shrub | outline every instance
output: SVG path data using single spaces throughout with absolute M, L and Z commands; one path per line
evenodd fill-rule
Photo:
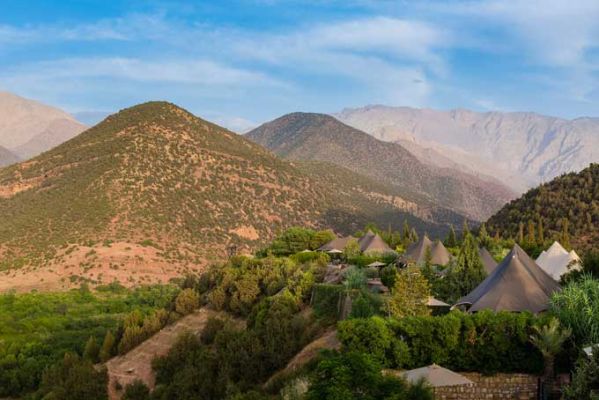
M 150 391 L 146 384 L 142 382 L 142 381 L 138 379 L 133 382 L 133 383 L 126 386 L 125 391 L 123 395 L 122 400 L 150 400 Z
M 344 290 L 343 286 L 326 284 L 316 284 L 313 289 L 312 304 L 315 316 L 319 318 L 337 319 L 339 311 L 339 299 Z
M 407 317 L 399 320 L 376 317 L 343 321 L 338 323 L 338 337 L 346 349 L 354 349 L 374 355 L 382 364 L 390 367 L 411 369 L 435 363 L 457 371 L 477 371 L 485 373 L 506 372 L 537 373 L 541 371 L 543 364 L 541 355 L 528 340 L 534 326 L 539 320 L 530 314 L 495 313 L 483 311 L 472 315 L 455 311 L 441 317 Z
M 587 345 L 594 344 L 599 342 L 599 281 L 590 276 L 586 276 L 579 280 L 570 282 L 562 291 L 554 293 L 551 299 L 551 312 L 556 315 L 562 324 L 572 330 L 572 335 L 575 342 L 580 345 Z
M 191 289 L 183 289 L 179 294 L 176 299 L 175 304 L 175 309 L 179 314 L 186 315 L 191 313 L 199 307 L 199 295 L 195 290 Z
M 318 364 L 312 380 L 312 384 L 306 395 L 306 400 L 336 400 L 340 399 L 349 400 L 355 399 L 364 400 L 386 399 L 407 400 L 433 400 L 432 390 L 421 383 L 416 385 L 410 385 L 405 381 L 395 377 L 383 375 L 379 364 L 373 356 L 357 352 L 341 353 L 335 353 L 329 354 Z

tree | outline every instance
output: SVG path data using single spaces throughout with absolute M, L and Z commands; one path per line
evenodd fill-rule
M 444 244 L 448 247 L 453 248 L 453 247 L 457 247 L 458 243 L 457 242 L 457 237 L 453 226 L 451 223 L 449 232 Z
M 345 271 L 345 278 L 343 283 L 347 290 L 361 289 L 366 286 L 367 279 L 365 274 L 363 270 L 355 266 L 352 266 Z
M 175 304 L 175 310 L 180 314 L 185 315 L 189 314 L 199 307 L 200 303 L 198 294 L 195 290 L 191 289 L 183 289 L 179 294 L 176 299 Z
M 464 239 L 460 248 L 456 259 L 449 267 L 448 273 L 443 283 L 446 287 L 444 296 L 447 300 L 452 302 L 469 293 L 485 279 L 486 273 L 480 257 L 476 240 L 472 234 L 467 234 Z
M 464 240 L 467 235 L 470 234 L 470 230 L 468 222 L 466 218 L 465 218 L 463 222 L 462 233 L 462 240 Z
M 533 221 L 529 219 L 527 226 L 527 238 L 526 236 L 527 242 L 531 245 L 532 245 L 536 243 L 535 226 Z
M 564 400 L 578 400 L 582 399 L 595 400 L 599 400 L 599 347 L 594 347 L 590 358 L 588 359 L 585 357 L 580 359 L 573 374 L 572 380 L 569 386 L 564 389 Z
M 539 245 L 543 245 L 545 241 L 544 232 L 543 219 L 539 215 L 537 223 L 537 231 L 538 231 L 537 235 L 538 243 Z
M 486 247 L 489 247 L 489 244 L 491 239 L 486 228 L 486 224 L 482 223 L 479 229 L 478 237 L 480 244 Z
M 387 288 L 392 289 L 395 284 L 395 282 L 397 274 L 397 267 L 393 264 L 389 264 L 391 265 L 386 266 L 380 270 L 380 277 L 381 281 Z
M 562 329 L 557 318 L 551 318 L 547 324 L 541 327 L 537 326 L 533 326 L 534 333 L 530 337 L 531 343 L 540 351 L 543 356 L 544 362 L 544 375 L 543 373 L 544 384 L 551 389 L 554 376 L 554 370 L 555 356 L 560 352 L 565 341 L 569 338 L 572 333 L 570 329 Z
M 521 246 L 524 242 L 524 224 L 521 222 L 519 222 L 518 235 L 517 241 Z
M 417 232 L 413 227 L 410 234 L 410 241 L 413 243 L 418 242 L 419 238 L 419 236 Z
M 343 251 L 344 259 L 348 260 L 359 255 L 360 253 L 360 247 L 357 240 L 352 238 L 347 243 Z
M 77 355 L 67 352 L 62 360 L 44 372 L 40 388 L 40 393 L 45 400 L 59 400 L 63 399 L 76 400 L 108 400 L 107 389 L 108 378 L 106 369 L 96 370 L 92 364 L 86 360 L 80 360 Z
M 84 359 L 88 360 L 93 363 L 97 362 L 99 358 L 100 348 L 96 341 L 95 337 L 91 336 L 88 340 L 85 346 L 83 356 Z
M 393 316 L 399 318 L 407 316 L 415 316 L 430 315 L 430 310 L 427 305 L 427 302 L 430 295 L 430 288 L 429 283 L 423 275 L 418 267 L 414 266 L 409 266 L 398 273 L 392 292 L 391 298 L 388 301 L 389 313 Z
M 115 337 L 109 329 L 106 334 L 100 351 L 99 353 L 99 357 L 102 362 L 108 361 L 112 356 L 115 343 Z
M 571 249 L 570 239 L 569 226 L 569 222 L 568 218 L 564 217 L 562 220 L 561 227 L 560 241 L 563 246 L 567 249 Z
M 411 385 L 401 379 L 381 373 L 381 366 L 370 355 L 355 352 L 347 353 L 330 353 L 318 364 L 310 387 L 305 398 L 309 400 L 376 400 L 380 399 L 407 400 L 433 400 L 432 390 L 422 383 Z
M 137 378 L 134 382 L 126 386 L 125 391 L 123 395 L 122 400 L 150 400 L 150 391 L 147 385 L 142 381 Z

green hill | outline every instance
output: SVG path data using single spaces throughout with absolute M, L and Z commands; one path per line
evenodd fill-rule
M 350 233 L 370 222 L 397 227 L 407 218 L 419 229 L 443 233 L 448 222 L 459 224 L 463 217 L 451 211 L 430 209 L 400 197 L 398 193 L 343 169 L 283 161 L 263 148 L 242 137 L 201 119 L 169 103 L 151 102 L 123 110 L 71 140 L 29 161 L 0 169 L 0 270 L 26 267 L 29 272 L 45 265 L 59 276 L 36 276 L 38 280 L 64 279 L 73 275 L 91 277 L 98 281 L 121 277 L 132 279 L 130 273 L 148 274 L 161 270 L 159 278 L 167 279 L 172 268 L 191 267 L 224 257 L 229 246 L 252 251 L 289 226 L 330 227 L 341 233 Z M 55 272 L 60 268 L 71 268 L 65 272 Z M 1 279 L 6 288 L 10 281 Z
M 578 249 L 598 248 L 599 238 L 599 164 L 591 164 L 588 168 L 576 173 L 565 174 L 535 188 L 530 190 L 518 199 L 513 201 L 506 205 L 488 221 L 488 227 L 491 232 L 497 231 L 505 237 L 509 236 L 516 238 L 519 234 L 521 222 L 524 226 L 524 234 L 528 235 L 529 221 L 534 228 L 536 236 L 539 237 L 539 223 L 542 223 L 543 236 L 547 239 L 555 239 L 562 240 L 563 232 L 567 232 L 572 246 Z

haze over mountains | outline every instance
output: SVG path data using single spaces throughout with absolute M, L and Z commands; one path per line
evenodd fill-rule
M 0 279 L 0 288 L 30 289 L 43 283 L 44 288 L 69 287 L 65 277 L 74 275 L 98 282 L 110 282 L 115 278 L 166 280 L 181 273 L 189 266 L 203 265 L 211 260 L 224 257 L 229 246 L 237 246 L 239 250 L 255 250 L 285 228 L 295 225 L 334 229 L 341 233 L 352 233 L 370 221 L 399 229 L 405 220 L 421 231 L 446 233 L 449 223 L 460 224 L 464 216 L 448 209 L 402 197 L 399 191 L 342 168 L 322 163 L 289 163 L 245 138 L 199 118 L 176 106 L 163 102 L 151 102 L 123 110 L 61 145 L 31 160 L 0 169 L 0 270 L 23 270 L 18 274 L 5 274 Z
M 292 113 L 267 123 L 249 132 L 247 136 L 256 142 L 270 149 L 280 156 L 294 160 L 313 160 L 330 162 L 389 185 L 393 185 L 416 202 L 425 200 L 439 207 L 446 207 L 476 220 L 484 220 L 494 213 L 505 203 L 515 197 L 515 193 L 497 181 L 483 180 L 473 175 L 450 169 L 426 165 L 399 144 L 380 141 L 365 133 L 349 126 L 328 115 L 307 113 Z
M 460 164 L 463 170 L 496 177 L 518 191 L 534 186 L 566 172 L 579 171 L 592 162 L 599 160 L 599 118 L 580 118 L 568 120 L 526 112 L 493 112 L 479 113 L 467 110 L 440 111 L 429 109 L 417 109 L 406 107 L 391 107 L 375 105 L 361 108 L 347 109 L 334 115 L 339 119 L 382 140 L 400 143 L 414 153 L 421 161 L 434 165 Z
M 27 159 L 37 155 L 58 145 L 82 132 L 86 127 L 67 113 L 59 109 L 6 92 L 0 92 L 0 146 L 4 147 L 21 159 Z

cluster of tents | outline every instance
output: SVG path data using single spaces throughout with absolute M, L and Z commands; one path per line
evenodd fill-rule
M 550 298 L 553 292 L 561 290 L 558 281 L 562 275 L 574 269 L 580 269 L 580 259 L 574 251 L 568 252 L 557 241 L 547 251 L 543 251 L 535 262 L 517 243 L 501 262 L 497 263 L 485 248 L 479 248 L 479 254 L 487 276 L 472 292 L 457 301 L 454 306 L 473 312 L 485 309 L 516 312 L 529 311 L 535 313 L 544 312 L 548 307 Z M 432 241 L 424 234 L 419 241 L 411 246 L 397 259 L 404 265 L 410 263 L 422 265 L 426 262 L 434 266 L 448 266 L 452 258 L 451 254 L 440 241 Z M 318 249 L 334 254 L 343 252 L 350 240 L 357 240 L 361 253 L 387 253 L 393 251 L 379 235 L 370 231 L 359 240 L 352 237 L 337 238 Z
M 352 241 L 357 241 L 360 252 L 365 254 L 372 253 L 379 253 L 381 254 L 394 252 L 381 237 L 381 236 L 369 230 L 365 235 L 358 239 L 352 236 L 337 238 L 317 249 L 317 251 L 322 251 L 331 254 L 339 254 L 343 253 L 347 245 Z

